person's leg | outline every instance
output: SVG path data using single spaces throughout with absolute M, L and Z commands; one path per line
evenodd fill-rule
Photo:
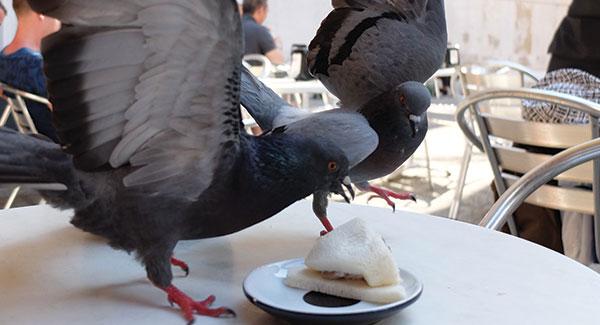
M 574 212 L 562 212 L 562 238 L 564 249 L 564 254 L 569 257 L 587 266 L 592 264 L 595 262 L 594 233 L 594 222 L 592 216 Z
M 541 207 L 525 203 L 523 203 L 513 214 L 519 235 L 522 238 L 563 254 L 563 248 L 561 236 L 561 227 L 560 212 L 556 210 Z M 492 182 L 492 188 L 496 200 L 499 198 L 494 184 Z M 506 224 L 501 231 L 509 233 L 508 227 Z

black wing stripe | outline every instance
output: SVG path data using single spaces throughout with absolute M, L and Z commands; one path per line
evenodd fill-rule
M 310 70 L 310 73 L 316 76 L 318 74 L 328 75 L 329 61 L 333 40 L 336 34 L 348 17 L 355 11 L 362 11 L 362 9 L 348 8 L 341 8 L 333 11 L 330 14 L 323 22 L 317 34 L 310 44 L 308 49 L 312 50 L 318 46 L 320 47 L 314 63 Z
M 375 17 L 367 18 L 362 21 L 346 36 L 344 44 L 340 48 L 338 52 L 335 57 L 331 61 L 331 65 L 342 65 L 345 60 L 351 55 L 353 47 L 364 32 L 377 25 L 378 22 L 383 19 L 388 19 L 395 20 L 403 22 L 407 22 L 407 16 L 401 13 L 390 12 L 386 12 L 379 16 Z

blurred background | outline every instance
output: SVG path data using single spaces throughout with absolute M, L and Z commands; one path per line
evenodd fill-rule
M 484 60 L 500 58 L 516 62 L 541 71 L 545 70 L 549 57 L 546 53 L 554 32 L 567 12 L 571 0 L 452 0 L 446 2 L 449 37 L 451 43 L 460 45 L 463 63 L 480 62 Z M 332 8 L 329 0 L 269 0 L 270 11 L 265 25 L 270 28 L 275 37 L 280 38 L 284 55 L 289 59 L 292 44 L 308 44 L 314 35 L 322 20 Z M 13 37 L 16 24 L 14 13 L 10 12 L 0 31 L 0 44 L 3 48 Z M 1 0 L 8 9 L 12 4 L 12 0 Z

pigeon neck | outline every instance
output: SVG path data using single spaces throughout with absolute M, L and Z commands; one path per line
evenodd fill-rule
M 310 168 L 310 154 L 301 151 L 296 139 L 281 135 L 252 139 L 253 143 L 248 151 L 243 163 L 244 167 L 240 174 L 243 181 L 242 186 L 249 195 L 248 204 L 261 209 L 267 208 L 277 210 L 271 213 L 276 213 L 290 204 L 311 194 L 318 185 L 318 178 Z

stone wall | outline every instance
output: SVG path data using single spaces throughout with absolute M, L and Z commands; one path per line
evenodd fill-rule
M 554 32 L 565 14 L 571 0 L 446 0 L 446 8 L 450 42 L 461 45 L 464 62 L 470 63 L 490 59 L 502 59 L 516 61 L 539 70 L 544 70 L 548 60 L 547 49 Z M 309 43 L 322 19 L 330 10 L 330 0 L 269 0 L 271 9 L 270 16 L 266 23 L 274 33 L 282 38 L 284 51 L 288 51 L 292 43 Z
M 538 70 L 545 70 L 549 58 L 547 50 L 557 27 L 566 14 L 570 0 L 446 0 L 449 36 L 451 42 L 460 44 L 464 62 L 477 62 L 491 58 L 515 61 Z
M 446 0 L 446 7 L 450 42 L 460 44 L 464 62 L 470 63 L 490 59 L 505 59 L 519 62 L 539 70 L 544 70 L 548 60 L 547 49 L 556 28 L 564 16 L 571 0 Z M 287 54 L 294 43 L 308 44 L 314 35 L 320 24 L 331 8 L 329 0 L 270 0 L 270 16 L 265 24 L 282 40 L 283 50 Z M 12 12 L 5 22 L 0 35 L 0 43 L 4 46 L 11 38 L 16 24 Z M 0 0 L 10 8 L 12 0 Z

